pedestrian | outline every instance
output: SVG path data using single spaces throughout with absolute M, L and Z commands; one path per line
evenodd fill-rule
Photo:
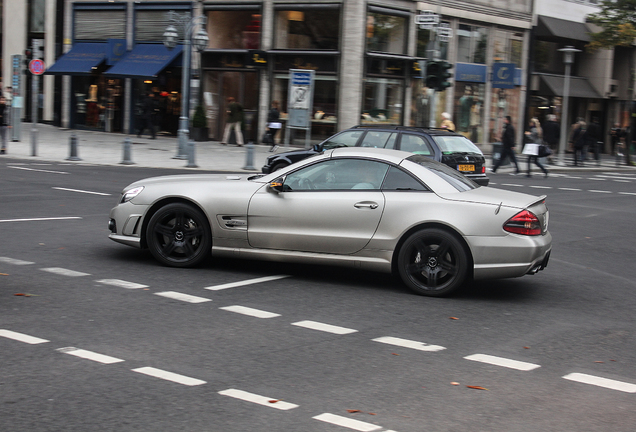
M 9 108 L 6 103 L 6 99 L 4 96 L 0 96 L 0 139 L 1 141 L 0 154 L 6 154 L 7 150 L 7 131 L 8 127 Z
M 225 145 L 228 143 L 231 129 L 234 128 L 237 146 L 241 147 L 244 143 L 241 128 L 243 117 L 243 107 L 236 101 L 234 97 L 228 97 L 227 100 L 228 104 L 228 108 L 226 112 L 226 123 L 223 138 L 221 144 Z
M 581 166 L 583 166 L 583 152 L 585 147 L 586 141 L 586 131 L 587 127 L 585 122 L 583 120 L 579 120 L 573 131 L 571 140 L 573 144 L 574 158 L 574 166 L 578 166 L 580 161 Z
M 141 109 L 141 118 L 139 122 L 138 128 L 138 132 L 137 136 L 140 137 L 145 129 L 149 129 L 151 139 L 155 139 L 155 126 L 154 128 L 155 109 L 157 108 L 153 92 L 149 92 L 146 96 L 143 102 Z
M 587 146 L 583 154 L 584 160 L 587 158 L 587 151 L 593 151 L 597 166 L 600 166 L 600 153 L 599 155 L 600 146 L 599 144 L 602 138 L 601 127 L 599 123 L 598 117 L 593 117 L 591 122 L 588 126 L 586 132 L 586 142 Z
M 492 170 L 493 173 L 496 173 L 496 171 L 507 156 L 513 164 L 514 163 L 516 170 L 516 174 L 520 174 L 520 171 L 517 159 L 514 151 L 515 145 L 515 130 L 511 122 L 511 116 L 506 116 L 504 120 L 504 124 L 501 137 L 503 148 L 500 156 Z
M 539 146 L 543 144 L 542 134 L 542 130 L 538 118 L 532 118 L 529 123 L 528 131 L 525 132 L 527 143 L 532 144 L 537 144 L 536 149 L 536 153 L 532 154 L 528 154 L 527 167 L 527 177 L 531 177 L 531 163 L 533 163 L 539 167 L 543 172 L 545 177 L 549 176 L 546 168 L 540 163 L 539 158 Z
M 543 126 L 543 139 L 545 143 L 550 147 L 554 154 L 558 151 L 560 136 L 560 126 L 556 119 L 556 115 L 552 114 L 548 114 L 546 123 Z M 551 157 L 548 158 L 551 160 Z
M 451 115 L 447 112 L 443 112 L 441 115 L 443 119 L 440 126 L 443 129 L 448 129 L 452 131 L 455 131 L 455 126 L 451 119 Z
M 275 151 L 278 147 L 275 141 L 276 136 L 278 132 L 282 126 L 280 119 L 279 105 L 278 101 L 274 100 L 271 104 L 271 108 L 268 113 L 267 122 L 267 140 L 269 144 L 271 144 L 270 152 Z
M 615 123 L 613 128 L 610 129 L 610 134 L 609 132 L 611 143 L 611 154 L 614 155 L 616 154 L 616 149 L 617 145 L 620 141 L 620 139 L 623 135 L 623 132 L 621 128 L 619 123 Z

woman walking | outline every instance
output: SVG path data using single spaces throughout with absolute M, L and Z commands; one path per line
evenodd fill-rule
M 282 126 L 280 119 L 279 104 L 276 100 L 271 102 L 271 108 L 268 113 L 267 122 L 267 134 L 268 138 L 267 140 L 271 147 L 269 151 L 271 152 L 275 151 L 278 147 L 275 140 L 278 130 L 280 130 Z
M 527 177 L 531 177 L 531 163 L 533 163 L 539 167 L 543 172 L 546 178 L 548 176 L 548 172 L 546 168 L 539 162 L 539 146 L 543 144 L 542 134 L 542 130 L 539 122 L 537 118 L 531 118 L 529 125 L 529 129 L 525 133 L 527 143 L 532 143 L 537 144 L 536 149 L 536 154 L 528 154 L 527 171 Z

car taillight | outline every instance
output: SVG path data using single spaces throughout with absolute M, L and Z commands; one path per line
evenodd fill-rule
M 484 174 L 485 174 L 486 170 L 486 168 L 484 164 L 481 169 L 481 173 Z
M 542 231 L 539 219 L 531 212 L 524 210 L 515 215 L 504 224 L 503 228 L 505 231 L 517 234 L 533 236 L 536 235 L 541 235 Z

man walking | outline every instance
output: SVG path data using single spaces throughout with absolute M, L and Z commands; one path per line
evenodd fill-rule
M 231 129 L 234 128 L 236 140 L 239 147 L 244 144 L 242 131 L 241 130 L 241 126 L 243 119 L 243 108 L 240 104 L 236 102 L 234 97 L 228 97 L 227 101 L 229 103 L 227 111 L 227 116 L 224 134 L 221 144 L 225 145 L 228 143 Z
M 515 132 L 514 128 L 511 123 L 511 116 L 506 116 L 504 120 L 504 125 L 501 139 L 503 146 L 503 148 L 499 159 L 496 163 L 492 170 L 493 173 L 496 173 L 496 171 L 505 159 L 508 156 L 510 160 L 515 165 L 516 169 L 516 174 L 520 174 L 520 170 L 515 154 L 514 150 L 515 144 Z
M 550 147 L 554 154 L 558 153 L 558 149 L 560 137 L 560 125 L 556 121 L 556 117 L 554 114 L 550 114 L 547 116 L 547 120 L 543 126 L 543 138 L 545 143 Z M 548 159 L 552 159 L 549 156 Z

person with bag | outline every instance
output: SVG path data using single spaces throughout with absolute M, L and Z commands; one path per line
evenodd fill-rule
M 584 152 L 584 161 L 587 157 L 587 153 L 589 150 L 593 151 L 597 166 L 601 165 L 599 150 L 600 152 L 600 142 L 602 138 L 601 127 L 597 117 L 593 117 L 591 122 L 588 126 L 586 133 L 586 149 Z
M 271 104 L 271 108 L 268 113 L 267 122 L 267 130 L 264 137 L 263 142 L 271 145 L 270 152 L 274 151 L 279 147 L 276 145 L 275 138 L 278 132 L 282 126 L 280 119 L 279 105 L 278 101 L 274 100 Z
M 244 143 L 241 127 L 243 119 L 243 107 L 235 99 L 235 98 L 231 96 L 227 98 L 228 104 L 226 123 L 223 138 L 221 144 L 223 145 L 227 145 L 232 128 L 234 129 L 237 143 L 237 146 L 241 147 Z
M 515 145 L 515 130 L 511 123 L 511 116 L 506 116 L 504 120 L 504 124 L 502 133 L 501 140 L 503 147 L 500 157 L 493 168 L 491 173 L 495 173 L 507 156 L 513 164 L 514 163 L 516 170 L 516 174 L 520 174 L 520 169 L 516 157 L 514 149 Z
M 525 133 L 527 142 L 526 147 L 529 147 L 528 152 L 524 146 L 524 154 L 528 154 L 527 169 L 527 177 L 531 177 L 531 163 L 533 163 L 539 167 L 543 172 L 546 178 L 548 175 L 548 170 L 539 162 L 540 147 L 543 145 L 542 132 L 540 124 L 537 118 L 531 118 L 529 125 L 529 129 Z

